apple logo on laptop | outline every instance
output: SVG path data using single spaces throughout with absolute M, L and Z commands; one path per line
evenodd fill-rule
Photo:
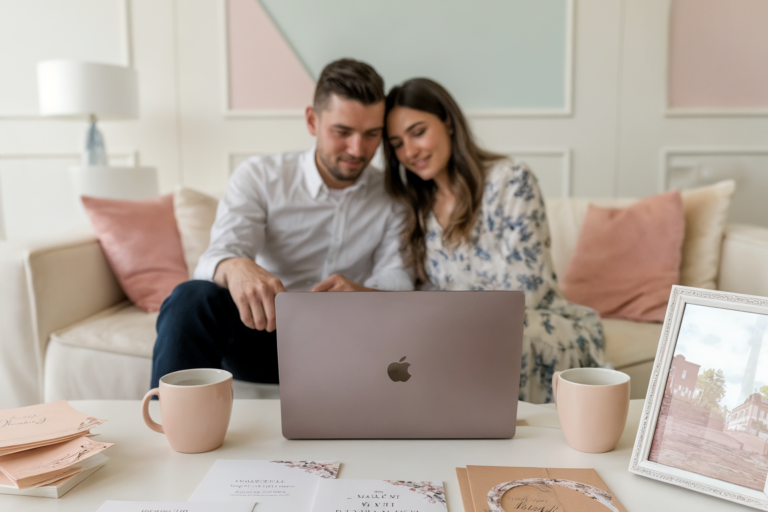
M 407 356 L 400 359 L 399 362 L 394 362 L 389 365 L 387 371 L 388 375 L 393 382 L 405 382 L 409 380 L 411 376 L 408 372 L 408 368 L 411 363 L 403 362 Z

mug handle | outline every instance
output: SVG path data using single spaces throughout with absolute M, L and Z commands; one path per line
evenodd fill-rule
M 150 399 L 151 401 L 152 396 L 157 396 L 159 400 L 159 388 L 154 388 L 147 393 L 144 398 L 142 404 L 142 413 L 145 424 L 152 430 L 156 432 L 164 434 L 164 430 L 162 425 L 155 422 L 151 417 L 148 410 Z
M 558 372 L 554 372 L 552 380 L 553 400 L 556 405 L 557 402 L 557 392 L 558 378 L 561 372 L 557 371 Z

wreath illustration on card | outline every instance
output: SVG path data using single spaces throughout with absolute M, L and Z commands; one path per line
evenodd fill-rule
M 586 484 L 569 480 L 557 479 L 524 479 L 505 482 L 494 487 L 487 493 L 487 501 L 490 508 L 491 512 L 504 512 L 501 503 L 502 496 L 508 491 L 514 488 L 524 486 L 559 486 L 579 492 L 603 505 L 612 512 L 620 512 L 613 502 L 612 495 L 606 491 Z
M 431 482 L 427 481 L 420 482 L 410 481 L 397 481 L 385 480 L 388 484 L 399 486 L 405 486 L 411 491 L 415 492 L 422 495 L 432 504 L 441 504 L 447 508 L 444 487 L 435 485 Z
M 328 462 L 306 461 L 271 461 L 272 463 L 281 464 L 288 468 L 293 468 L 302 469 L 307 473 L 321 477 L 331 479 L 336 478 L 339 470 L 339 462 Z

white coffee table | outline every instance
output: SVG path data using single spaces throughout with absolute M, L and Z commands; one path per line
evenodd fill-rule
M 635 475 L 627 471 L 643 401 L 633 399 L 626 429 L 616 449 L 606 454 L 583 454 L 568 447 L 558 427 L 554 406 L 538 406 L 520 403 L 516 438 L 509 440 L 428 440 L 288 441 L 281 436 L 279 400 L 236 400 L 229 430 L 224 445 L 215 451 L 203 454 L 187 455 L 173 452 L 163 435 L 150 431 L 142 422 L 139 401 L 75 401 L 70 403 L 78 410 L 109 421 L 97 429 L 102 434 L 95 439 L 118 443 L 104 453 L 111 459 L 109 463 L 58 500 L 0 495 L 0 512 L 66 511 L 93 512 L 106 500 L 167 501 L 186 501 L 216 459 L 297 459 L 338 460 L 342 462 L 339 478 L 427 480 L 441 480 L 445 483 L 449 512 L 461 512 L 463 508 L 455 472 L 456 466 L 477 465 L 595 468 L 629 512 L 699 510 L 748 511 L 745 507 Z M 153 418 L 160 420 L 156 401 L 152 404 Z

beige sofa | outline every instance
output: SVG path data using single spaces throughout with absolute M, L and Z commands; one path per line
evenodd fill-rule
M 0 409 L 59 399 L 138 399 L 148 390 L 157 314 L 141 312 L 127 301 L 95 237 L 90 232 L 58 236 L 38 242 L 0 244 L 0 274 L 2 305 L 0 309 Z M 727 291 L 768 296 L 768 229 L 741 225 L 728 225 L 719 250 L 705 256 L 716 263 L 717 288 Z M 661 324 L 646 324 L 617 320 L 605 320 L 607 360 L 617 368 L 630 374 L 633 380 L 632 396 L 641 398 L 645 395 L 661 329 Z M 584 199 L 551 199 L 546 204 L 553 238 L 552 251 L 556 271 L 562 275 L 575 246 L 589 201 Z M 626 199 L 601 199 L 599 205 L 623 207 L 633 201 Z

